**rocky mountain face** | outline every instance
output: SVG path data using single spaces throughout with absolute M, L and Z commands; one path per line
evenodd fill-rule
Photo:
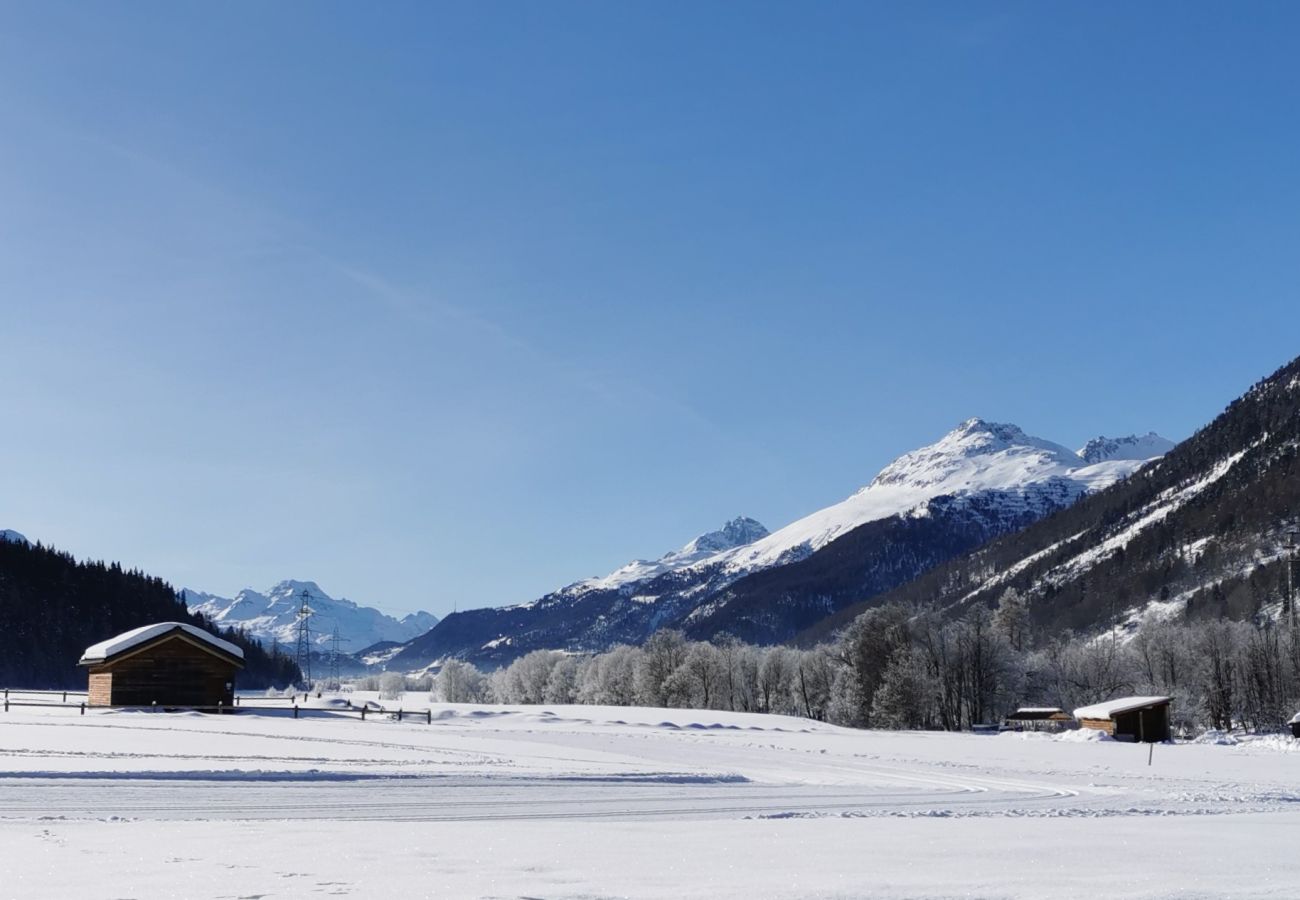
M 498 666 L 534 649 L 600 651 L 619 643 L 639 643 L 660 627 L 678 627 L 701 639 L 730 634 L 763 644 L 782 640 L 852 603 L 895 587 L 938 564 L 996 537 L 1027 525 L 1131 474 L 1145 461 L 1134 457 L 1148 448 L 1158 455 L 1173 444 L 1155 436 L 1096 442 L 1092 460 L 1059 444 L 1029 436 L 1016 426 L 969 419 L 935 443 L 902 456 L 854 495 L 771 533 L 754 520 L 741 517 L 653 561 L 636 560 L 603 577 L 577 582 L 521 606 L 456 612 L 396 653 L 387 664 L 394 668 L 417 669 L 453 656 L 484 666 Z
M 313 644 L 320 650 L 328 650 L 337 626 L 342 652 L 355 652 L 379 642 L 403 642 L 426 632 L 438 623 L 438 618 L 427 612 L 417 612 L 399 619 L 370 607 L 363 607 L 347 599 L 330 597 L 315 582 L 287 580 L 277 584 L 264 593 L 248 589 L 242 590 L 232 599 L 187 589 L 181 591 L 188 609 L 223 627 L 237 628 L 268 645 L 277 642 L 283 646 L 294 647 L 297 640 L 299 611 L 305 591 L 312 611 L 311 626 Z
M 846 607 L 802 636 L 807 642 L 825 636 L 870 605 L 891 601 L 936 603 L 956 614 L 974 604 L 993 604 L 1011 587 L 1028 599 L 1031 618 L 1044 631 L 1115 629 L 1117 634 L 1134 627 L 1144 615 L 1193 619 L 1200 617 L 1267 618 L 1278 616 L 1288 584 L 1289 547 L 1300 521 L 1300 359 L 1251 388 L 1205 428 L 1129 478 L 1019 532 L 996 539 L 967 556 L 943 564 L 898 589 Z M 1127 451 L 1096 440 L 1083 449 L 1113 455 Z

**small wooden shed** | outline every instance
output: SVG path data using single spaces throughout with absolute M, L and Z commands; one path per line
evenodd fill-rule
M 78 664 L 89 669 L 88 705 L 97 706 L 228 707 L 233 705 L 236 673 L 244 667 L 243 652 L 239 647 L 187 623 L 164 622 L 137 628 L 87 648 Z
M 1074 723 L 1074 718 L 1060 708 L 1050 707 L 1023 707 L 1006 717 L 1004 727 L 1009 730 L 1022 731 L 1047 731 L 1054 732 L 1066 729 Z
M 1171 698 L 1159 696 L 1143 697 L 1125 697 L 1073 710 L 1082 727 L 1103 731 L 1120 740 L 1154 743 L 1171 739 L 1169 709 Z

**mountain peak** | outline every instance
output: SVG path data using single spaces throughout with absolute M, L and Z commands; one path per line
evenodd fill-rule
M 0 541 L 25 544 L 30 544 L 30 541 L 22 534 L 16 531 L 8 529 L 0 529 Z
M 1002 474 L 1021 481 L 1034 476 L 1035 470 L 1053 468 L 1064 470 L 1080 466 L 1078 454 L 1061 445 L 1028 435 L 1015 424 L 992 422 L 976 417 L 966 420 L 934 443 L 903 455 L 882 470 L 865 490 L 885 486 L 929 488 L 944 482 L 953 482 L 953 488 L 966 487 L 965 481 L 980 481 L 983 474 Z
M 1077 453 L 1082 459 L 1091 464 L 1114 460 L 1144 460 L 1163 455 L 1174 447 L 1175 443 L 1159 435 L 1153 431 L 1141 436 L 1131 435 L 1119 438 L 1108 438 L 1100 436 L 1089 441 Z
M 699 536 L 684 547 L 678 554 L 694 554 L 702 552 L 719 552 L 746 545 L 767 536 L 769 530 L 755 519 L 739 516 L 726 523 L 719 529 Z
M 990 422 L 978 417 L 972 417 L 962 422 L 945 437 L 961 436 L 984 435 L 1002 441 L 1013 442 L 1026 437 L 1022 429 L 1012 423 L 1002 423 Z

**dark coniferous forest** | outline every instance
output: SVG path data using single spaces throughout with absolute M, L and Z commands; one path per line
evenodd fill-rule
M 292 659 L 263 647 L 241 633 L 215 628 L 202 617 L 190 614 L 170 584 L 136 570 L 123 570 L 119 563 L 79 562 L 69 554 L 42 546 L 0 540 L 0 687 L 42 689 L 85 688 L 87 675 L 76 663 L 86 647 L 132 628 L 163 621 L 183 622 L 199 626 L 243 648 L 246 665 L 237 682 L 241 688 L 285 686 L 298 680 L 298 669 Z

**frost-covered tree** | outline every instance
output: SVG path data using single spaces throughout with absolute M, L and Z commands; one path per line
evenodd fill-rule
M 684 636 L 680 631 L 664 629 L 653 633 L 643 645 L 635 676 L 638 702 L 647 706 L 670 706 L 665 688 L 669 679 L 685 659 L 687 646 Z
M 571 656 L 565 656 L 553 662 L 545 687 L 543 696 L 546 703 L 568 704 L 576 702 L 578 691 L 579 661 Z
M 493 695 L 499 703 L 526 704 L 538 704 L 546 702 L 546 692 L 552 669 L 566 656 L 562 652 L 546 650 L 535 650 L 516 660 L 504 670 L 500 670 L 492 676 L 491 682 Z
M 1015 587 L 1009 587 L 1000 598 L 993 617 L 993 626 L 1008 642 L 1017 653 L 1027 650 L 1032 644 L 1030 632 L 1030 624 L 1028 600 Z
M 487 683 L 485 676 L 472 664 L 456 659 L 451 659 L 444 662 L 434 682 L 434 688 L 431 694 L 431 699 L 449 703 L 472 703 L 481 702 L 486 699 Z
M 603 705 L 633 705 L 637 703 L 636 673 L 643 655 L 640 649 L 624 645 L 620 645 L 591 659 L 581 670 L 578 688 L 578 702 Z
M 393 700 L 400 699 L 405 689 L 406 679 L 402 673 L 396 672 L 383 672 L 379 678 L 379 697 L 383 700 Z
M 671 673 L 664 686 L 664 695 L 670 705 L 701 709 L 726 708 L 726 668 L 722 651 L 707 642 L 689 643 L 681 664 Z
M 785 700 L 789 691 L 793 652 L 784 647 L 776 646 L 763 650 L 756 674 L 756 689 L 759 712 L 790 712 L 790 706 Z

